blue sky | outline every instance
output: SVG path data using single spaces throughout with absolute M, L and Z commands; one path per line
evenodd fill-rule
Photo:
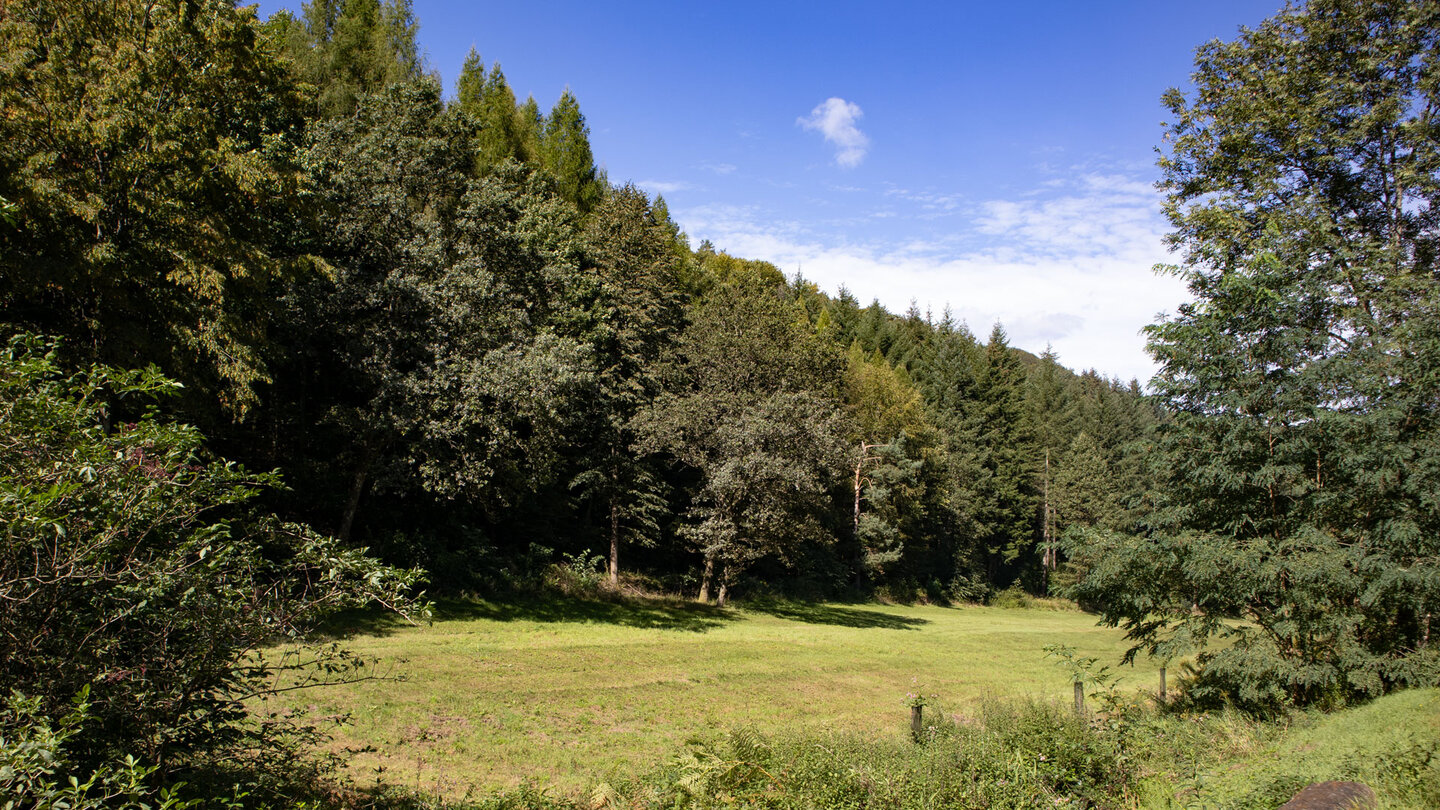
M 1150 268 L 1166 259 L 1154 164 L 1166 114 L 1158 99 L 1168 86 L 1186 88 L 1196 46 L 1213 38 L 1229 39 L 1279 10 L 1279 0 L 967 3 L 749 2 L 513 2 L 501 4 L 415 0 L 422 48 L 449 92 L 472 45 L 487 63 L 498 61 L 520 99 L 532 94 L 546 111 L 567 85 L 576 93 L 590 128 L 593 151 L 613 182 L 632 182 L 664 197 L 695 245 L 703 238 L 738 256 L 769 260 L 834 292 L 843 284 L 865 304 L 874 299 L 900 313 L 913 302 L 938 317 L 947 306 L 983 340 L 998 319 L 1015 345 L 1038 353 L 1052 343 L 1064 365 L 1144 382 L 1154 370 L 1139 330 L 1185 299 L 1183 284 Z M 262 16 L 300 3 L 260 2 Z

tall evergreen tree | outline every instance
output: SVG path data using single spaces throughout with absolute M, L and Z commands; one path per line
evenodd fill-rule
M 524 163 L 538 166 L 542 164 L 541 144 L 545 123 L 537 102 L 531 97 L 527 97 L 526 101 L 517 107 L 515 114 L 514 130 L 516 142 L 519 147 L 519 159 Z
M 575 95 L 567 87 L 545 121 L 539 145 L 539 155 L 541 164 L 554 181 L 561 197 L 573 203 L 583 212 L 587 212 L 597 204 L 602 193 L 589 140 L 589 131 Z
M 478 115 L 481 105 L 486 82 L 485 64 L 477 50 L 472 46 L 467 54 L 456 82 L 455 104 L 464 112 L 473 115 Z
M 300 77 L 314 88 L 314 113 L 321 117 L 348 115 L 353 112 L 361 94 L 374 92 L 392 84 L 414 80 L 422 76 L 423 66 L 417 41 L 418 25 L 410 0 L 310 0 L 303 5 L 300 19 L 292 21 L 285 17 L 288 29 L 282 37 L 287 53 L 296 65 Z
M 483 166 L 492 166 L 504 160 L 521 158 L 523 152 L 516 129 L 516 99 L 498 62 L 492 65 L 480 99 L 479 117 L 481 128 L 478 138 L 479 153 Z
M 969 418 L 978 447 L 979 480 L 976 489 L 978 515 L 992 581 L 998 580 L 1003 567 L 1014 575 L 1027 569 L 1034 544 L 1035 512 L 1032 477 L 1035 462 L 1031 423 L 1024 405 L 1024 371 L 1008 344 L 1006 333 L 997 322 L 985 345 L 983 365 L 977 379 L 977 397 Z

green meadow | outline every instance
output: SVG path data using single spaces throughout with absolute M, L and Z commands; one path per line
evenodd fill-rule
M 388 678 L 290 693 L 282 705 L 321 718 L 350 714 L 336 729 L 335 750 L 345 752 L 352 776 L 362 783 L 379 776 L 389 783 L 452 796 L 510 788 L 529 780 L 565 792 L 653 770 L 695 738 L 713 739 L 740 727 L 766 734 L 840 734 L 895 741 L 909 734 L 908 694 L 920 692 L 937 711 L 963 718 L 987 697 L 1071 700 L 1070 677 L 1043 648 L 1057 643 L 1114 664 L 1126 648 L 1120 631 L 1096 626 L 1094 616 L 1071 610 L 784 603 L 723 609 L 678 601 L 536 601 L 520 603 L 455 602 L 439 605 L 433 625 L 413 627 L 388 621 L 351 628 L 345 643 L 357 653 L 380 660 L 376 672 Z M 1144 660 L 1116 670 L 1123 689 L 1155 691 L 1159 669 Z

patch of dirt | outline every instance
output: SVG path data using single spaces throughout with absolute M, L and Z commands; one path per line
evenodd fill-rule
M 470 719 L 462 716 L 454 715 L 432 715 L 424 726 L 412 725 L 405 726 L 397 743 L 401 745 L 435 743 L 452 738 L 470 727 Z

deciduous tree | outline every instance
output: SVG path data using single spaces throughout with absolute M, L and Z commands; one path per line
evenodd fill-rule
M 69 339 L 66 350 L 109 362 L 153 362 L 238 416 L 255 403 L 257 390 L 269 375 L 265 361 L 269 305 L 287 280 L 309 269 L 309 263 L 275 236 L 276 226 L 296 219 L 288 208 L 301 188 L 293 154 L 299 140 L 301 98 L 285 67 L 258 39 L 252 12 L 220 0 L 154 4 L 128 0 L 103 3 L 57 3 L 22 0 L 5 4 L 0 25 L 0 194 L 15 205 L 16 227 L 0 230 L 0 305 L 9 320 Z
M 1230 42 L 1211 42 L 1197 53 L 1194 93 L 1169 92 L 1169 151 L 1161 162 L 1173 243 L 1184 259 L 1174 271 L 1187 281 L 1194 300 L 1149 330 L 1151 351 L 1163 366 L 1152 384 L 1175 419 L 1162 433 L 1170 499 L 1148 539 L 1110 537 L 1086 554 L 1094 565 L 1081 588 L 1104 605 L 1107 621 L 1124 624 L 1139 648 L 1168 657 L 1200 645 L 1206 684 L 1257 706 L 1336 699 L 1440 680 L 1440 662 L 1430 636 L 1440 597 L 1440 375 L 1440 268 L 1437 263 L 1440 218 L 1440 94 L 1440 3 L 1317 0 L 1283 12 Z

